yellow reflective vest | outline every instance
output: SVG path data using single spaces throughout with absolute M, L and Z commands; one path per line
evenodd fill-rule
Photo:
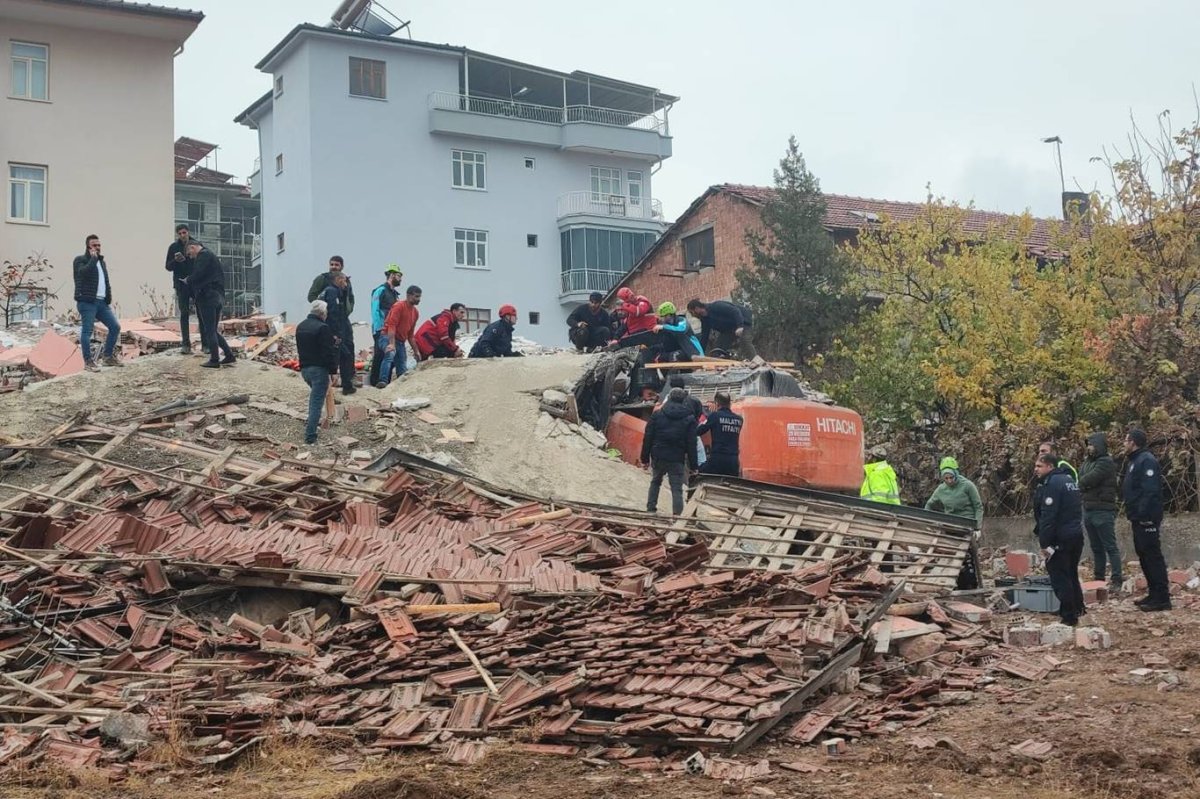
M 885 460 L 873 463 L 864 464 L 865 479 L 860 489 L 860 497 L 872 501 L 886 504 L 901 505 L 898 481 L 895 471 Z

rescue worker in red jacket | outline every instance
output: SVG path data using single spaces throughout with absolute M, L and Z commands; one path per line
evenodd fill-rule
M 460 349 L 455 341 L 460 324 L 466 317 L 466 306 L 462 303 L 454 303 L 449 308 L 438 313 L 423 323 L 414 336 L 414 343 L 421 360 L 433 358 L 454 358 L 465 357 L 465 353 Z
M 625 311 L 626 337 L 642 332 L 652 331 L 657 323 L 657 318 L 652 305 L 648 299 L 641 295 L 635 295 L 629 287 L 623 287 L 617 291 L 617 296 L 621 301 L 620 309 Z

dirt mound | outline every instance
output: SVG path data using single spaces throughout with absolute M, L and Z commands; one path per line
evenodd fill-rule
M 334 799 L 477 799 L 482 795 L 461 786 L 448 786 L 443 783 L 422 779 L 415 779 L 405 776 L 391 777 L 364 781 L 337 795 Z

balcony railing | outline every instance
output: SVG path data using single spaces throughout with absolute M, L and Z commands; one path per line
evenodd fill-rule
M 557 213 L 558 218 L 574 215 L 591 215 L 663 221 L 663 212 L 661 202 L 656 199 L 615 194 L 595 193 L 588 191 L 576 191 L 558 196 Z
M 470 96 L 447 92 L 433 92 L 429 98 L 430 109 L 496 116 L 555 125 L 586 123 L 659 132 L 663 130 L 665 122 L 655 114 L 643 114 L 614 109 L 581 105 L 563 107 L 538 105 L 503 99 Z
M 561 293 L 566 294 L 598 291 L 607 292 L 617 285 L 624 273 L 617 271 L 583 269 L 585 270 L 571 270 L 561 273 Z

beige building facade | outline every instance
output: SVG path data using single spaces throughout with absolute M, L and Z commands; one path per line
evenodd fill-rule
M 85 235 L 100 235 L 113 286 L 115 311 L 120 317 L 141 314 L 148 289 L 169 297 L 170 277 L 163 267 L 165 251 L 173 236 L 174 212 L 174 59 L 204 16 L 199 12 L 107 0 L 0 0 L 0 175 L 4 188 L 0 218 L 0 260 L 23 261 L 31 255 L 42 255 L 54 266 L 48 289 L 58 297 L 46 303 L 48 316 L 74 308 L 72 259 L 83 252 Z

